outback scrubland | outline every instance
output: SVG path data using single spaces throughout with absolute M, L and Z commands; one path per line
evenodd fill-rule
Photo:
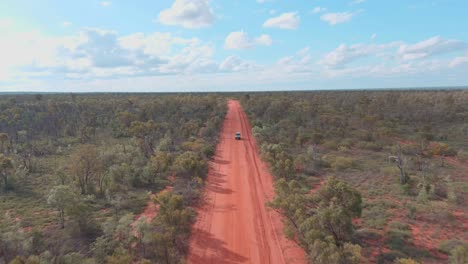
M 237 180 L 248 181 L 257 201 L 270 200 L 257 210 L 264 219 L 283 220 L 284 234 L 302 248 L 309 263 L 466 263 L 468 256 L 468 206 L 468 90 L 450 91 L 359 91 L 216 94 L 121 94 L 1 95 L 0 103 L 0 263 L 28 264 L 161 263 L 190 263 L 190 237 L 197 222 L 210 224 L 209 217 L 197 219 L 196 211 L 209 202 L 204 194 L 229 196 L 241 200 L 251 196 Z M 249 262 L 253 260 L 224 249 L 225 240 L 211 240 L 210 249 L 203 248 L 212 227 L 194 238 L 202 241 L 192 259 L 203 261 L 207 250 L 221 263 Z M 274 193 L 264 192 L 271 178 L 253 152 L 258 150 L 274 177 Z M 238 98 L 249 120 L 236 102 L 225 120 L 228 98 Z M 247 234 L 254 246 L 261 239 L 265 248 L 270 246 L 266 236 Z M 217 234 L 241 234 L 249 229 L 225 231 L 233 226 L 216 227 Z M 239 123 L 246 138 L 238 142 L 234 141 L 233 131 L 240 131 Z M 244 210 L 233 205 L 222 210 Z M 218 143 L 221 130 L 223 134 L 224 145 Z M 238 176 L 231 167 L 247 174 Z M 229 181 L 234 189 L 223 189 Z M 241 158 L 234 153 L 248 153 Z M 287 262 L 284 255 L 278 263 Z M 238 160 L 223 160 L 223 156 Z M 255 138 L 250 138 L 250 127 Z
M 263 159 L 267 161 L 276 179 L 275 184 L 276 197 L 268 206 L 284 215 L 285 234 L 301 245 L 306 251 L 312 263 L 466 263 L 468 259 L 468 208 L 466 204 L 468 193 L 468 91 L 459 91 L 348 91 L 324 92 L 268 93 L 249 94 L 239 97 L 251 121 L 253 134 L 259 143 Z
M 226 112 L 226 99 L 213 95 L 110 95 L 39 95 L 0 96 L 0 215 L 0 263 L 167 263 L 177 263 L 186 255 L 188 238 L 195 213 L 192 208 L 199 200 L 208 161 L 214 153 L 218 133 Z

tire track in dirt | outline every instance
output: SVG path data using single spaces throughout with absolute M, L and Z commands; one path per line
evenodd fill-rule
M 228 112 L 225 119 L 214 159 L 211 163 L 204 193 L 205 203 L 197 209 L 198 213 L 197 220 L 192 229 L 189 252 L 187 259 L 188 263 L 306 263 L 305 255 L 302 249 L 293 242 L 286 239 L 282 231 L 283 225 L 279 214 L 267 208 L 266 203 L 273 198 L 274 193 L 272 176 L 268 172 L 268 168 L 261 160 L 258 153 L 255 140 L 251 134 L 251 129 L 247 118 L 238 101 L 229 100 L 228 105 Z M 242 134 L 242 140 L 236 141 L 233 134 L 239 130 Z

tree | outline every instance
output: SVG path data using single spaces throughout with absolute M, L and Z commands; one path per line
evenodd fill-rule
M 360 263 L 361 259 L 359 247 L 349 243 L 353 230 L 352 219 L 360 216 L 362 208 L 362 199 L 359 193 L 345 183 L 331 176 L 316 192 L 313 196 L 301 189 L 300 184 L 294 180 L 289 182 L 284 179 L 279 179 L 275 184 L 275 188 L 276 196 L 270 204 L 271 207 L 278 211 L 286 217 L 285 226 L 285 233 L 291 238 L 297 238 L 299 242 L 308 252 L 315 263 Z
M 140 217 L 134 224 L 137 240 L 137 246 L 140 247 L 143 253 L 143 257 L 146 253 L 146 245 L 150 243 L 151 241 L 151 227 L 146 217 Z
M 170 157 L 169 153 L 161 151 L 158 151 L 157 153 L 151 156 L 150 162 L 151 178 L 149 179 L 151 183 L 154 183 L 154 177 L 159 178 L 163 175 L 162 174 L 168 170 L 170 165 L 171 160 Z
M 8 180 L 10 175 L 14 169 L 13 163 L 11 159 L 3 154 L 0 154 L 0 175 L 2 178 L 4 187 L 4 191 L 8 191 L 9 187 L 10 188 Z
M 8 134 L 6 133 L 0 133 L 1 150 L 2 153 L 5 152 L 5 143 L 8 143 L 9 139 Z
M 186 250 L 191 227 L 194 217 L 194 213 L 192 209 L 184 206 L 183 196 L 173 194 L 172 192 L 164 192 L 155 197 L 155 202 L 161 206 L 158 214 L 152 223 L 153 227 L 156 231 L 153 234 L 151 239 L 153 251 L 152 254 L 156 255 L 157 258 L 162 260 L 166 263 L 176 263 Z
M 75 152 L 71 156 L 71 162 L 70 171 L 82 194 L 89 194 L 92 190 L 93 184 L 101 173 L 103 173 L 102 165 L 97 151 L 95 145 L 82 145 L 77 148 Z
M 53 188 L 49 193 L 47 197 L 47 203 L 51 206 L 58 210 L 59 214 L 59 221 L 61 228 L 65 228 L 65 212 L 73 208 L 76 204 L 76 198 L 73 192 L 69 186 L 64 185 L 60 185 Z
M 153 142 L 158 128 L 156 123 L 152 120 L 145 122 L 137 121 L 133 121 L 129 129 L 129 133 L 134 137 L 138 138 L 142 152 L 148 157 L 154 153 L 154 149 Z
M 321 264 L 356 264 L 365 263 L 361 254 L 361 246 L 349 243 L 345 243 L 342 248 L 335 245 L 331 239 L 327 239 L 325 240 L 315 240 L 313 244 L 309 247 L 310 257 L 312 263 Z
M 198 153 L 191 151 L 187 151 L 176 157 L 173 165 L 175 170 L 177 174 L 183 177 L 188 177 L 188 178 L 197 176 L 199 177 L 203 177 L 206 171 L 207 165 L 203 159 Z
M 16 256 L 22 256 L 29 255 L 31 251 L 33 240 L 29 233 L 25 232 L 23 228 L 21 227 L 19 222 L 16 222 L 7 212 L 2 217 L 3 223 L 8 225 L 8 230 L 0 234 L 0 256 L 4 261 L 0 263 L 7 263 Z
M 407 180 L 407 178 L 404 166 L 405 166 L 405 162 L 402 154 L 401 145 L 398 145 L 398 151 L 397 156 L 389 156 L 389 160 L 393 160 L 398 168 L 400 172 L 400 184 L 406 184 Z

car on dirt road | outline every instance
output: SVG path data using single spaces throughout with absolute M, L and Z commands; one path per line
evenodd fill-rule
M 240 132 L 236 132 L 235 137 L 236 140 L 241 140 L 241 133 Z

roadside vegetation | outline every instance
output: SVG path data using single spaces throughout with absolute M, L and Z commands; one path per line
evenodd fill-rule
M 251 121 L 253 133 L 258 142 L 262 156 L 268 163 L 276 179 L 275 188 L 277 196 L 268 206 L 284 215 L 285 233 L 305 249 L 312 263 L 362 263 L 368 261 L 378 263 L 462 263 L 468 262 L 466 229 L 468 225 L 468 210 L 466 204 L 468 193 L 468 103 L 468 90 L 456 91 L 364 91 L 265 93 L 245 94 L 239 97 Z
M 192 207 L 198 204 L 209 160 L 214 153 L 218 135 L 226 112 L 226 100 L 218 95 L 114 95 L 110 94 L 94 95 L 40 95 L 1 96 L 0 104 L 0 263 L 26 264 L 49 263 L 71 264 L 114 263 L 179 263 L 185 254 L 191 225 L 196 216 Z M 149 216 L 143 213 L 148 205 L 157 206 L 158 212 Z

